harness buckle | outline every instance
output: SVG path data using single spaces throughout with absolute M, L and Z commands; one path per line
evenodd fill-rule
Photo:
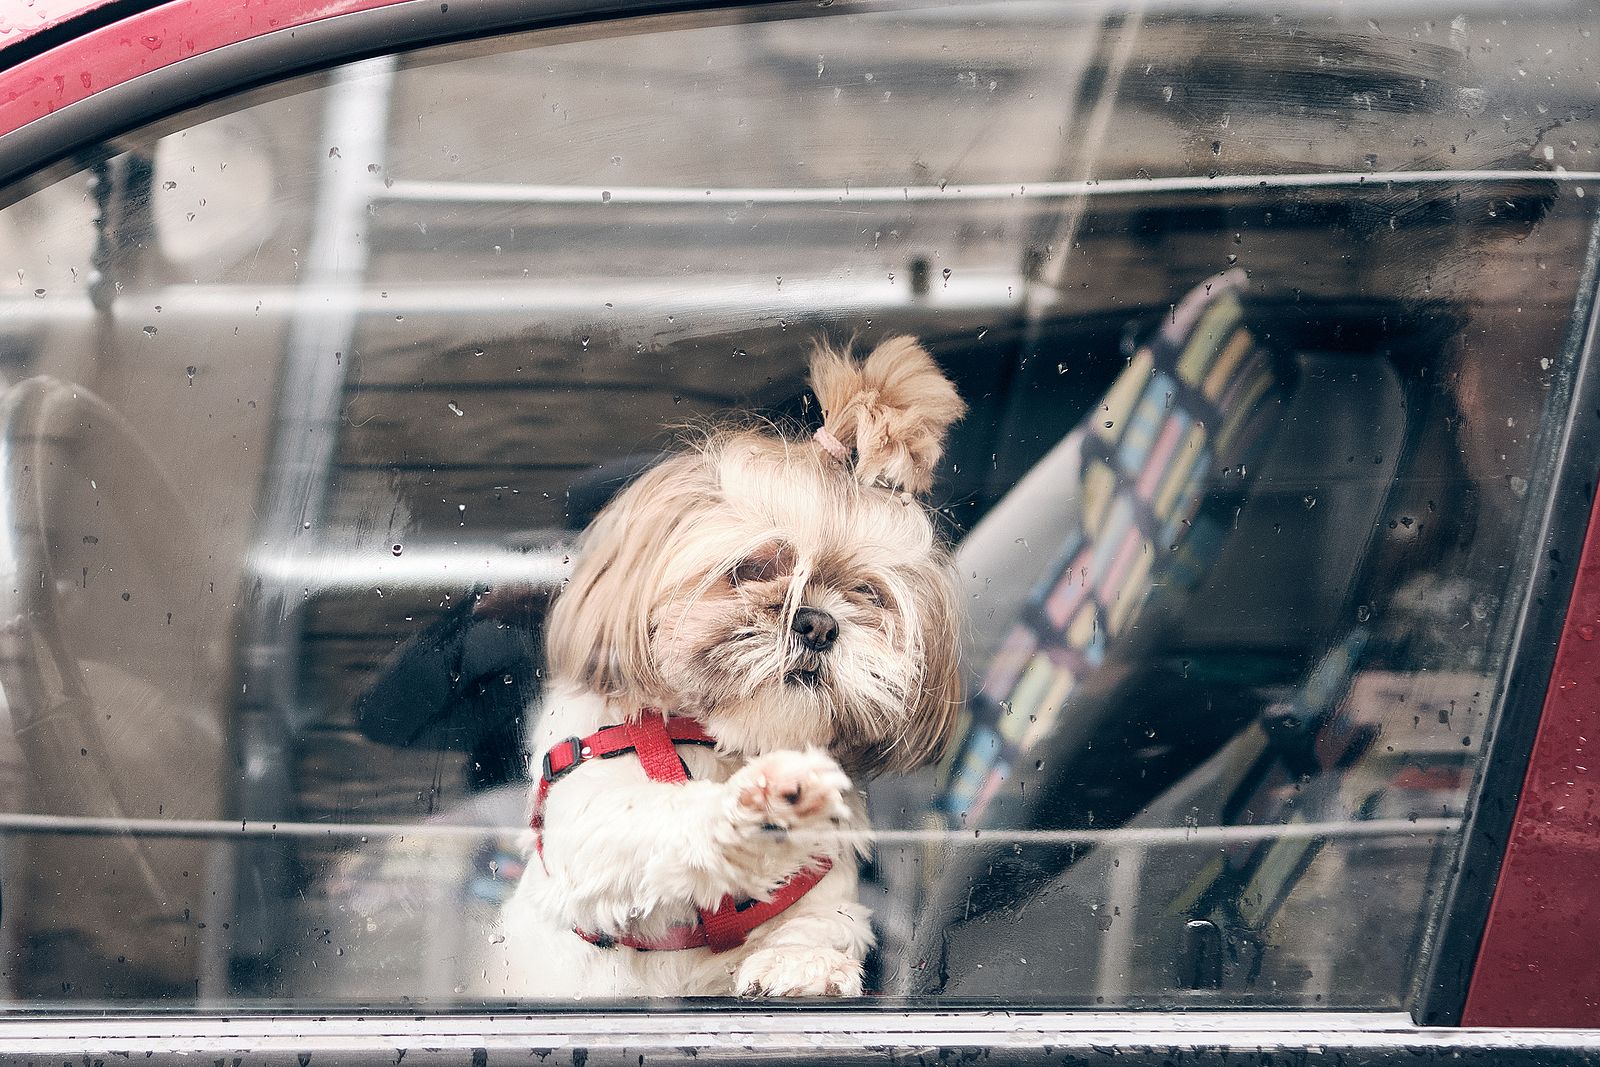
M 584 755 L 583 745 L 580 738 L 574 736 L 566 739 L 547 751 L 543 757 L 542 776 L 544 781 L 553 783 L 575 768 L 583 761 Z M 558 767 L 551 757 L 564 755 L 565 759 Z

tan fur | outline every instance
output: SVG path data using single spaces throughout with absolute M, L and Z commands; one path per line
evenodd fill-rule
M 814 721 L 789 723 L 795 741 L 829 747 L 854 774 L 911 769 L 938 756 L 960 705 L 956 624 L 959 608 L 946 556 L 923 507 L 878 486 L 862 485 L 823 453 L 777 435 L 737 430 L 707 433 L 690 452 L 664 461 L 618 495 L 584 535 L 574 576 L 554 604 L 547 633 L 552 677 L 625 703 L 701 711 L 725 721 L 725 732 L 741 736 L 774 729 L 753 720 L 787 709 Z M 841 668 L 836 684 L 797 695 L 782 680 L 795 651 L 786 639 L 795 611 L 809 604 L 838 612 L 844 625 L 839 660 L 858 646 L 864 661 L 854 682 Z M 728 576 L 754 558 L 769 572 L 747 590 L 757 603 L 748 604 Z M 759 637 L 737 665 L 717 666 L 729 650 L 743 647 L 726 637 L 728 627 Z M 876 606 L 852 594 L 856 584 L 868 581 L 884 585 L 885 603 Z
M 646 472 L 603 510 L 579 541 L 580 563 L 555 602 L 547 632 L 549 664 L 553 677 L 579 682 L 583 688 L 601 695 L 632 694 L 658 704 L 669 689 L 660 678 L 650 650 L 650 621 L 659 584 L 660 550 L 669 537 L 686 529 L 696 505 L 709 489 L 693 456 L 679 456 Z
M 959 602 L 948 558 L 927 507 L 898 489 L 926 490 L 948 426 L 964 409 L 953 388 L 914 340 L 899 338 L 881 345 L 861 366 L 824 349 L 812 371 L 833 431 L 857 450 L 857 462 L 846 466 L 809 440 L 742 428 L 705 433 L 621 492 L 585 533 L 571 584 L 556 598 L 547 629 L 551 685 L 532 741 L 535 751 L 651 709 L 698 718 L 718 741 L 716 753 L 693 752 L 695 780 L 683 786 L 648 781 L 623 758 L 577 768 L 550 791 L 544 865 L 531 862 L 505 924 L 517 957 L 566 959 L 576 992 L 821 994 L 860 992 L 861 959 L 871 940 L 865 909 L 855 900 L 855 837 L 828 843 L 829 817 L 844 830 L 862 825 L 850 777 L 914 768 L 941 755 L 963 699 L 957 663 Z M 830 855 L 835 869 L 794 911 L 764 925 L 744 955 L 596 949 L 571 933 L 573 925 L 614 935 L 666 922 L 730 895 L 758 895 L 804 864 L 808 855 Z M 800 820 L 813 838 L 764 836 L 761 827 L 784 821 L 740 806 L 784 777 L 814 783 L 822 815 Z M 838 635 L 828 647 L 811 647 L 793 631 L 801 608 L 828 613 Z
M 856 455 L 853 471 L 864 484 L 880 483 L 916 494 L 925 493 L 931 485 L 933 470 L 941 456 L 947 429 L 965 413 L 966 405 L 923 347 L 913 337 L 899 336 L 883 341 L 859 365 L 850 354 L 820 344 L 811 364 L 811 383 L 824 413 L 824 429 Z

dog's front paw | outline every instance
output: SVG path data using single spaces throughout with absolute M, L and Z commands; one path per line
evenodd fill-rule
M 853 997 L 862 995 L 862 963 L 835 949 L 805 948 L 768 948 L 755 951 L 743 962 L 736 975 L 735 988 L 738 995 L 756 997 L 839 996 Z
M 817 749 L 800 751 L 781 750 L 757 757 L 730 779 L 740 814 L 754 823 L 786 829 L 809 825 L 828 825 L 846 820 L 851 814 L 845 798 L 851 787 L 850 779 L 833 759 Z

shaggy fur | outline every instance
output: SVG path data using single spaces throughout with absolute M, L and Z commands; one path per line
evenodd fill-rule
M 554 996 L 860 994 L 862 958 L 872 942 L 867 910 L 856 901 L 856 855 L 865 831 L 864 808 L 850 778 L 916 767 L 938 756 L 951 731 L 960 702 L 954 580 L 927 510 L 909 494 L 928 488 L 948 427 L 965 409 L 955 390 L 915 340 L 899 337 L 879 345 L 863 364 L 824 347 L 812 362 L 812 379 L 829 431 L 855 458 L 843 464 L 815 442 L 748 430 L 715 431 L 641 477 L 606 508 L 586 533 L 576 574 L 556 602 L 548 626 L 552 683 L 531 742 L 535 752 L 653 708 L 702 720 L 718 747 L 679 747 L 694 780 L 682 785 L 651 782 L 631 756 L 588 762 L 556 784 L 549 794 L 544 842 L 547 870 L 533 858 L 504 916 L 506 947 L 524 994 Z M 766 895 L 816 855 L 834 859 L 830 873 L 792 908 L 757 929 L 740 949 L 649 952 L 594 946 L 572 933 L 575 925 L 594 932 L 651 936 L 723 900 Z M 793 628 L 801 609 L 824 612 L 837 627 L 831 645 L 813 648 Z

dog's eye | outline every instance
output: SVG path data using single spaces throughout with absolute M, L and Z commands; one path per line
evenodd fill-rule
M 792 570 L 795 560 L 795 553 L 791 546 L 783 542 L 772 542 L 752 553 L 734 567 L 729 574 L 730 581 L 735 585 L 750 583 L 769 582 L 780 578 Z
M 730 576 L 735 585 L 770 581 L 777 576 L 779 570 L 778 561 L 772 558 L 751 558 L 743 561 L 734 568 Z
M 872 604 L 880 606 L 884 603 L 882 594 L 876 585 L 869 582 L 856 586 L 853 592 L 858 596 Z

